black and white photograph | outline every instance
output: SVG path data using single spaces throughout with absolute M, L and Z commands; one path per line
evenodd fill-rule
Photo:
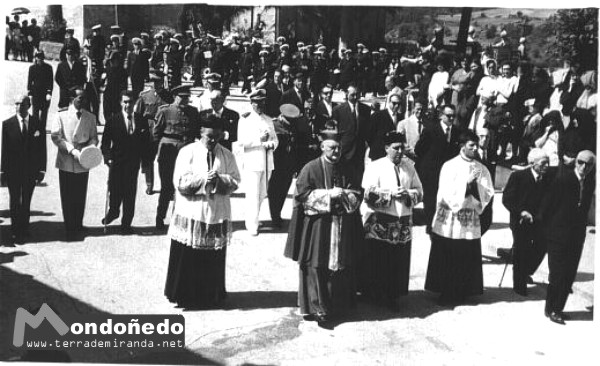
M 401 2 L 211 0 L 204 2 L 154 0 L 4 2 L 0 8 L 7 21 L 0 73 L 0 362 L 190 365 L 513 365 L 596 364 L 600 329 L 594 315 L 596 186 L 598 47 L 599 7 L 590 1 L 527 3 L 517 1 Z

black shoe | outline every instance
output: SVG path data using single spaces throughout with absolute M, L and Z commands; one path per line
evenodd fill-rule
M 571 320 L 571 316 L 568 315 L 563 312 L 558 313 L 560 314 L 560 315 L 563 319 L 563 320 L 567 321 Z
M 562 316 L 557 312 L 551 311 L 553 312 L 546 312 L 546 315 L 550 320 L 551 321 L 558 324 L 565 325 L 565 322 Z
M 535 283 L 531 276 L 527 276 L 526 279 L 526 283 L 529 284 L 535 284 Z
M 527 289 L 522 287 L 515 287 L 513 289 L 515 293 L 525 297 L 528 296 L 527 291 Z
M 397 300 L 393 299 L 391 299 L 389 300 L 387 305 L 389 310 L 394 313 L 399 313 L 400 311 L 400 305 Z
M 123 235 L 131 235 L 135 233 L 133 229 L 130 225 L 122 225 L 120 229 L 120 233 Z
M 162 219 L 156 218 L 156 229 L 159 230 L 163 230 L 165 229 L 165 225 Z
M 144 192 L 148 195 L 153 195 L 154 193 L 154 191 L 152 187 L 147 187 L 146 191 Z
M 101 220 L 102 225 L 108 225 L 113 221 L 118 218 L 118 215 L 110 215 L 110 214 Z
M 315 321 L 317 320 L 315 314 L 306 314 L 308 315 L 303 315 L 303 320 L 306 321 Z
M 83 226 L 79 226 L 76 230 L 76 232 L 80 234 L 84 234 L 90 232 L 90 229 L 88 227 L 81 225 Z

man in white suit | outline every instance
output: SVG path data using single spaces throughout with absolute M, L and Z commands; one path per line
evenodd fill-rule
M 245 225 L 250 234 L 254 236 L 258 235 L 259 215 L 261 203 L 267 196 L 267 182 L 274 167 L 273 150 L 277 148 L 278 142 L 272 119 L 264 113 L 265 109 L 266 91 L 259 89 L 250 95 L 251 104 L 253 109 L 245 118 L 241 119 L 238 128 L 238 141 L 244 146 L 243 163 L 243 179 L 246 198 L 246 214 Z
M 89 171 L 78 162 L 82 149 L 88 146 L 98 144 L 98 139 L 96 125 L 97 120 L 95 115 L 81 107 L 85 103 L 83 95 L 78 95 L 68 107 L 60 110 L 57 117 L 52 126 L 51 135 L 53 143 L 58 147 L 56 166 L 59 170 L 59 179 L 61 202 L 65 226 L 68 238 L 85 230 L 82 224 L 84 214 Z

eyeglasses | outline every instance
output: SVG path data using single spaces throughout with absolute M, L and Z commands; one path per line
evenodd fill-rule
M 445 116 L 451 119 L 452 119 L 456 116 L 453 114 L 445 114 Z
M 400 103 L 401 102 L 394 101 L 390 101 L 390 104 L 395 105 L 399 105 Z
M 591 162 L 580 160 L 579 159 L 575 162 L 577 162 L 577 164 L 582 165 L 591 166 L 594 164 Z
M 125 100 L 121 103 L 125 104 L 129 104 L 132 102 L 129 100 Z

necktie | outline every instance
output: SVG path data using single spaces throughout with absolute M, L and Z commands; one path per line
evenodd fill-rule
M 450 140 L 450 127 L 448 126 L 446 126 L 446 129 L 445 134 L 446 136 L 446 140 L 449 144 Z
M 207 162 L 209 170 L 212 170 L 213 168 L 214 160 L 214 156 L 212 152 L 210 151 L 208 151 L 207 154 Z
M 129 135 L 133 134 L 133 129 L 132 116 L 128 114 L 127 117 L 127 127 L 128 133 Z
M 78 111 L 79 112 L 76 112 L 77 119 L 81 119 L 82 113 Z
M 27 137 L 28 133 L 28 128 L 27 123 L 25 119 L 23 119 L 23 125 L 22 132 L 24 137 Z
M 580 189 L 579 194 L 579 199 L 578 206 L 581 206 L 583 198 L 584 184 L 584 179 L 580 179 L 582 180 L 579 180 L 579 185 Z

